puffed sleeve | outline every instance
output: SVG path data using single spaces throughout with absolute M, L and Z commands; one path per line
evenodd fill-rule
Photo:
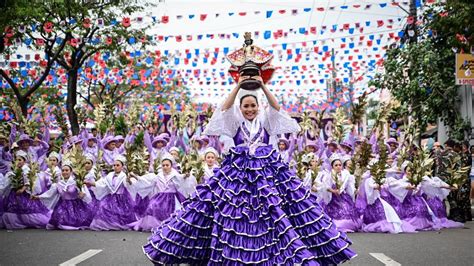
M 38 195 L 38 197 L 41 201 L 48 209 L 53 210 L 60 198 L 60 196 L 57 190 L 57 184 L 53 184 L 48 191 L 40 195 Z
M 279 112 L 271 106 L 265 110 L 266 118 L 265 116 L 264 126 L 267 131 L 269 135 L 274 136 L 280 134 L 291 133 L 295 133 L 300 131 L 301 129 L 299 125 L 296 120 L 290 117 L 288 113 L 284 110 L 280 108 Z
M 204 135 L 215 136 L 225 135 L 232 138 L 236 133 L 242 121 L 236 113 L 240 111 L 236 105 L 234 105 L 226 111 L 222 111 L 221 106 L 216 109 L 205 129 L 203 133 Z

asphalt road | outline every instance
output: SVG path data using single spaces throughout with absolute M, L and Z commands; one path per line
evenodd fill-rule
M 68 261 L 86 252 L 79 260 L 85 259 L 77 265 L 148 265 L 148 261 L 141 251 L 141 245 L 145 243 L 149 233 L 130 232 L 58 231 L 53 231 L 28 229 L 15 231 L 0 230 L 0 265 L 58 265 Z M 354 241 L 353 248 L 359 256 L 346 264 L 355 265 L 454 265 L 474 265 L 474 222 L 468 222 L 465 229 L 452 229 L 435 232 L 421 232 L 414 234 L 401 234 L 397 235 L 360 233 L 350 234 L 350 238 Z M 385 259 L 392 261 L 383 263 L 374 257 Z M 382 255 L 371 255 L 371 253 L 382 253 Z

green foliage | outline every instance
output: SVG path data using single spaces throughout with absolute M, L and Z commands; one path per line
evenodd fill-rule
M 16 190 L 20 189 L 24 186 L 24 182 L 23 173 L 22 169 L 16 166 L 18 165 L 14 164 L 13 166 L 12 173 L 9 177 L 10 179 L 10 184 L 12 188 L 12 189 Z
M 372 158 L 372 147 L 367 141 L 363 141 L 365 142 L 362 142 L 360 148 L 356 150 L 356 151 L 352 159 L 352 162 L 350 171 L 355 177 L 355 187 L 358 188 L 363 174 L 367 171 L 369 163 Z
M 366 111 L 367 105 L 368 104 L 367 99 L 367 94 L 364 92 L 358 99 L 358 103 L 351 102 L 351 117 L 350 119 L 352 124 L 357 125 L 361 123 Z
M 377 185 L 381 186 L 385 183 L 386 171 L 389 167 L 387 164 L 388 155 L 388 151 L 386 146 L 383 140 L 383 138 L 381 138 L 378 143 L 379 151 L 379 159 L 373 164 L 369 167 L 370 173 L 372 177 Z
M 337 108 L 333 116 L 333 124 L 334 124 L 333 128 L 332 137 L 335 141 L 339 143 L 343 141 L 345 135 L 347 130 L 344 128 L 345 120 L 346 120 L 345 113 L 343 108 Z
M 115 134 L 118 135 L 126 136 L 128 133 L 128 128 L 127 123 L 123 114 L 120 114 L 115 120 L 114 127 L 115 125 Z
M 431 176 L 432 172 L 432 168 L 434 161 L 434 159 L 430 157 L 429 151 L 426 149 L 420 149 L 418 148 L 414 155 L 414 157 L 412 161 L 408 163 L 407 169 L 411 170 L 411 174 L 407 176 L 409 183 L 416 187 L 423 181 L 423 177 L 427 176 Z
M 455 187 L 460 187 L 466 182 L 468 174 L 470 170 L 470 166 L 462 167 L 460 163 L 461 159 L 460 155 L 456 155 L 448 158 L 450 159 L 444 162 L 443 163 L 443 164 L 446 170 L 447 175 L 445 180 L 444 181 L 449 185 Z
M 68 153 L 64 155 L 63 160 L 64 161 L 69 160 L 72 164 L 75 179 L 77 188 L 81 191 L 85 181 L 85 178 L 88 172 L 85 167 L 85 163 L 87 159 L 84 155 L 82 150 L 81 149 L 74 146 Z
M 411 43 L 399 48 L 388 50 L 387 59 L 384 63 L 385 73 L 376 77 L 372 84 L 379 88 L 386 88 L 403 104 L 400 113 L 405 116 L 412 115 L 421 131 L 425 130 L 427 124 L 437 122 L 438 117 L 450 128 L 449 133 L 450 137 L 460 140 L 464 138 L 466 126 L 461 117 L 457 108 L 459 99 L 453 73 L 455 72 L 455 52 L 469 52 L 474 43 L 474 19 L 472 15 L 474 11 L 474 2 L 466 0 L 456 0 L 438 4 L 427 10 L 423 15 L 424 24 L 419 28 L 421 39 L 418 43 Z
M 185 154 L 180 158 L 181 166 L 181 171 L 184 175 L 188 176 L 193 175 L 196 179 L 198 183 L 202 183 L 205 171 L 204 173 L 204 166 L 205 162 L 204 161 L 199 154 L 195 153 L 188 153 L 190 154 Z

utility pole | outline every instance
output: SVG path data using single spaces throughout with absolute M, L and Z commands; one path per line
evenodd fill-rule
M 407 25 L 408 32 L 409 38 L 409 42 L 412 43 L 416 43 L 417 41 L 417 37 L 418 35 L 416 27 L 417 21 L 417 15 L 416 0 L 410 0 L 409 10 L 409 14 L 412 19 L 413 19 L 413 23 Z

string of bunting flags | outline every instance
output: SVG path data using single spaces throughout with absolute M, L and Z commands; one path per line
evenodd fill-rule
M 327 6 L 311 7 L 297 8 L 273 10 L 258 10 L 250 12 L 237 12 L 215 13 L 193 14 L 184 15 L 180 14 L 171 16 L 169 15 L 164 15 L 160 17 L 156 16 L 151 16 L 154 22 L 165 24 L 173 22 L 172 19 L 178 20 L 195 21 L 205 21 L 211 18 L 230 17 L 243 17 L 253 15 L 261 16 L 268 19 L 280 15 L 291 15 L 295 16 L 302 13 L 336 11 L 342 11 L 351 9 L 364 11 L 376 9 L 377 8 L 382 9 L 391 7 L 408 6 L 410 2 L 406 1 L 401 2 L 397 1 L 387 1 L 389 2 L 373 3 L 355 3 L 350 5 L 346 4 L 338 6 Z

